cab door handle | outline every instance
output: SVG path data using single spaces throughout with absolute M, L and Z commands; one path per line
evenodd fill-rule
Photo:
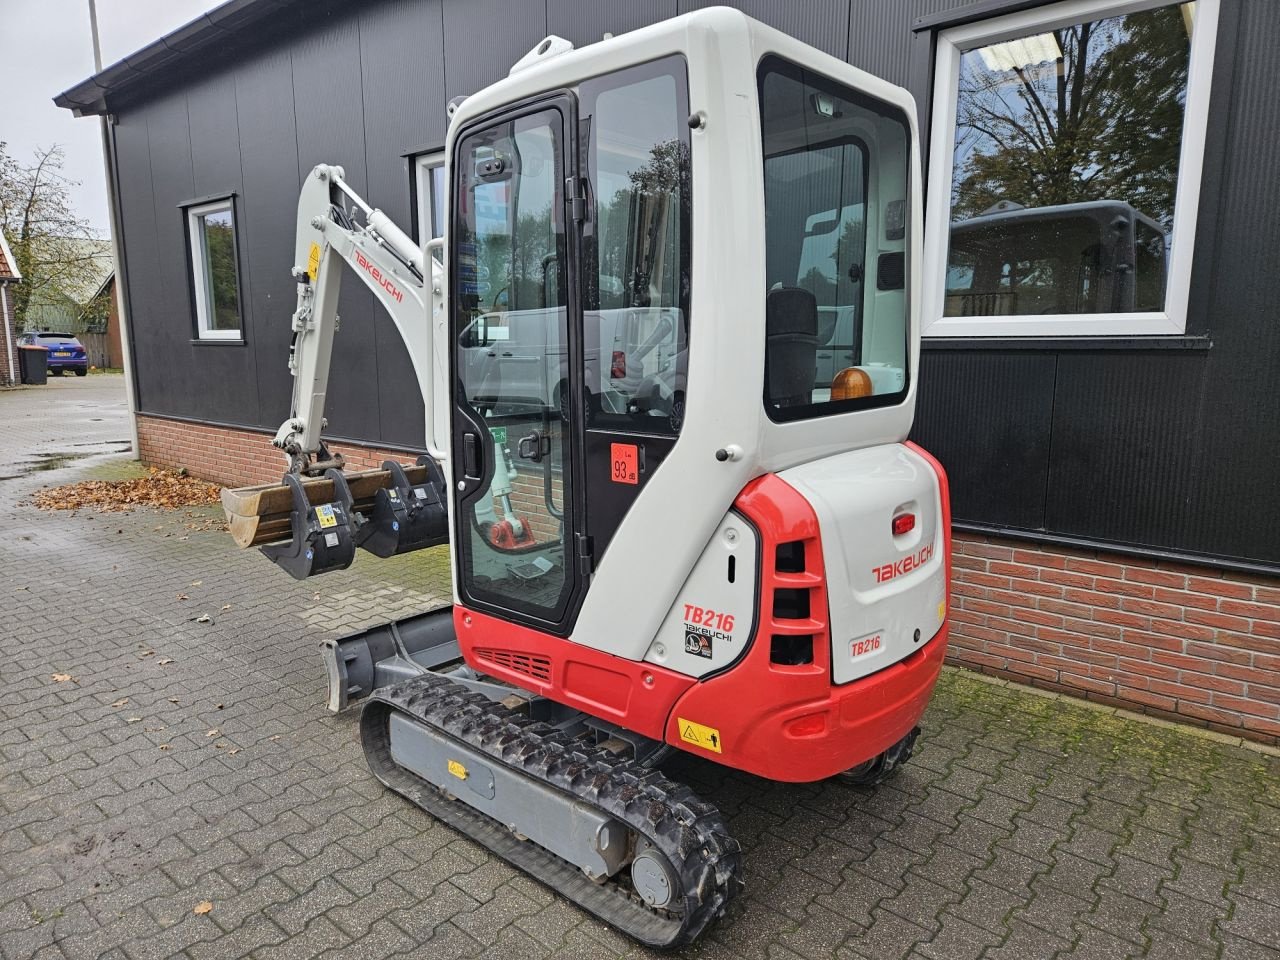
M 469 432 L 463 435 L 463 468 L 464 478 L 478 480 L 482 478 L 480 448 L 480 439 L 477 434 Z

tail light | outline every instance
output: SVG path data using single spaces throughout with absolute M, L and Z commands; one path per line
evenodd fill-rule
M 915 528 L 916 518 L 913 513 L 903 513 L 896 516 L 892 519 L 892 532 L 894 536 L 901 536 L 907 534 Z
M 625 378 L 627 374 L 626 369 L 626 355 L 624 351 L 613 351 L 612 356 L 610 372 L 611 379 L 618 379 Z

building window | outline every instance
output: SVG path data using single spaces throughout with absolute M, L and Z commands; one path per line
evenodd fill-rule
M 414 164 L 417 234 L 421 244 L 444 235 L 446 186 L 445 158 L 443 153 L 415 156 Z
M 1176 335 L 1184 333 L 1219 0 L 1173 3 L 1145 0 L 1072 0 L 946 30 L 938 36 L 925 258 L 924 334 L 931 337 Z
M 198 336 L 202 340 L 238 340 L 242 338 L 234 212 L 232 200 L 226 199 L 191 207 L 186 210 Z

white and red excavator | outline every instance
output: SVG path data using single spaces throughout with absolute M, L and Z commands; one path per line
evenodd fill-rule
M 908 441 L 919 382 L 921 181 L 915 110 L 908 93 L 730 9 L 713 7 L 579 49 L 550 36 L 517 63 L 506 78 L 450 107 L 445 235 L 420 245 L 350 190 L 339 166 L 317 166 L 300 192 L 292 413 L 273 441 L 290 459 L 282 485 L 226 492 L 234 530 L 298 578 L 348 566 L 360 545 L 379 557 L 449 543 L 454 581 L 453 606 L 324 644 L 332 710 L 362 701 L 361 737 L 373 773 L 386 785 L 641 943 L 668 948 L 693 941 L 741 889 L 740 851 L 718 810 L 659 769 L 674 749 L 773 781 L 877 783 L 908 758 L 947 646 L 950 516 L 945 475 L 934 458 Z M 425 457 L 350 474 L 321 438 L 342 265 L 352 268 L 395 321 L 408 349 L 426 411 Z

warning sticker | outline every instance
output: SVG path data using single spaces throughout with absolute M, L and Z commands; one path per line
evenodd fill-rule
M 612 443 L 610 460 L 611 464 L 611 481 L 617 483 L 638 484 L 638 445 Z
M 468 773 L 466 768 L 461 762 L 451 759 L 447 759 L 447 766 L 448 772 L 459 779 L 467 779 Z
M 319 524 L 321 528 L 327 528 L 337 526 L 337 520 L 332 505 L 325 504 L 316 507 L 316 513 Z
M 313 242 L 310 246 L 308 265 L 307 271 L 312 283 L 316 283 L 318 276 L 318 270 L 321 253 L 321 247 L 317 244 Z
M 718 729 L 683 719 L 678 717 L 677 721 L 681 740 L 699 747 L 718 753 L 722 753 L 722 743 Z

